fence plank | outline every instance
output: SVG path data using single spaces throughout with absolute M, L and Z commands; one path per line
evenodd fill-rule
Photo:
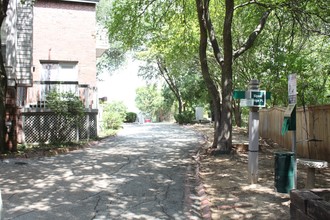
M 296 133 L 297 137 L 297 153 L 299 157 L 309 158 L 330 161 L 330 105 L 323 105 L 321 106 L 308 106 L 305 113 L 302 108 L 297 108 L 297 118 L 296 125 L 297 129 Z M 281 135 L 281 131 L 284 115 L 285 108 L 273 107 L 274 108 L 260 110 L 260 122 L 259 136 L 265 138 L 270 138 L 281 146 L 291 151 L 292 142 L 291 137 L 291 131 L 287 132 L 284 136 Z M 320 142 L 312 141 L 308 142 L 307 139 L 318 139 L 323 140 Z

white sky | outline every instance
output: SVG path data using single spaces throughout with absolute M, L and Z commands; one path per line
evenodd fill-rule
M 108 102 L 115 101 L 123 101 L 127 107 L 129 112 L 130 111 L 138 113 L 139 111 L 135 105 L 136 88 L 143 86 L 145 86 L 145 82 L 137 76 L 138 68 L 140 64 L 138 61 L 128 60 L 127 64 L 110 75 L 109 73 L 103 73 L 100 78 L 104 80 L 99 82 L 98 83 L 98 88 L 99 98 L 103 97 L 107 97 Z

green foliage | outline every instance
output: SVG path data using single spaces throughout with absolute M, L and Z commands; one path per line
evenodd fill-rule
M 150 115 L 152 119 L 156 120 L 157 121 L 161 115 L 163 115 L 165 110 L 164 105 L 164 98 L 161 93 L 161 90 L 154 84 L 155 85 L 150 85 L 145 87 L 141 87 L 136 89 L 136 100 L 135 98 L 136 105 L 139 109 L 140 111 L 146 115 Z
M 137 118 L 137 114 L 134 112 L 128 112 L 126 113 L 125 122 L 131 123 L 135 122 Z
M 287 105 L 287 78 L 289 74 L 296 73 L 298 77 L 298 104 L 320 104 L 329 103 L 330 86 L 328 57 L 330 52 L 329 33 L 329 0 L 312 1 L 308 0 L 295 1 L 291 0 L 268 0 L 252 1 L 236 0 L 235 4 L 236 8 L 234 12 L 232 32 L 233 40 L 233 50 L 237 50 L 243 46 L 249 36 L 257 27 L 264 12 L 268 10 L 272 11 L 261 34 L 254 43 L 254 45 L 235 61 L 233 66 L 234 70 L 233 85 L 235 89 L 246 90 L 248 82 L 252 79 L 260 79 L 260 88 L 272 92 L 272 99 L 267 104 L 274 105 Z M 160 57 L 179 92 L 185 107 L 203 106 L 209 102 L 206 86 L 199 76 L 200 72 L 199 63 L 196 59 L 198 55 L 199 34 L 195 1 L 139 1 L 117 0 L 112 1 L 100 0 L 107 6 L 103 5 L 99 8 L 106 12 L 102 18 L 108 29 L 111 41 L 120 42 L 122 51 L 139 48 L 138 58 L 147 62 L 141 73 L 145 79 L 159 80 L 160 76 L 155 60 Z M 222 32 L 224 23 L 225 7 L 224 1 L 210 1 L 210 15 L 219 45 L 223 45 Z M 215 80 L 220 89 L 221 71 L 213 56 L 213 51 L 208 47 L 207 55 L 212 79 Z M 169 86 L 164 93 L 163 89 L 163 107 L 159 104 L 156 109 L 164 109 L 164 102 L 167 107 L 176 103 L 177 96 L 169 94 Z M 155 106 L 156 99 L 145 99 L 146 107 L 140 106 L 146 111 L 157 112 L 149 106 Z M 318 34 L 326 34 L 329 36 L 322 37 Z
M 176 114 L 174 117 L 177 123 L 182 124 L 187 124 L 192 122 L 194 118 L 195 117 L 194 112 L 190 111 L 185 111 L 180 114 Z
M 112 44 L 109 49 L 104 52 L 101 57 L 97 59 L 97 63 L 96 65 L 98 74 L 104 71 L 112 72 L 118 69 L 125 64 L 126 59 L 125 52 L 120 48 Z
M 166 89 L 170 89 L 176 99 L 175 103 L 182 102 L 187 107 L 193 106 L 197 103 L 208 103 L 208 94 L 200 74 L 199 63 L 197 59 L 199 39 L 199 32 L 198 23 L 196 19 L 196 8 L 194 1 L 180 2 L 182 1 L 163 1 L 159 0 L 153 1 L 140 2 L 124 0 L 115 0 L 105 6 L 100 8 L 100 15 L 107 11 L 107 22 L 105 22 L 109 32 L 110 40 L 114 42 L 119 42 L 124 51 L 138 48 L 136 55 L 137 59 L 145 61 L 146 65 L 141 68 L 139 74 L 146 80 L 153 82 L 162 78 L 167 84 Z M 174 100 L 165 100 L 162 105 L 157 98 L 148 101 L 144 100 L 143 102 L 148 103 L 145 107 L 141 106 L 140 110 L 155 117 L 169 113 L 172 106 Z M 157 64 L 161 59 L 164 73 L 161 73 Z M 156 106 L 155 102 L 158 102 L 157 110 L 149 106 Z M 106 2 L 101 0 L 102 4 Z
M 75 93 L 69 92 L 60 93 L 56 91 L 52 91 L 48 93 L 46 98 L 47 102 L 47 107 L 49 108 L 57 114 L 66 118 L 78 119 L 84 115 L 85 113 L 85 109 L 83 104 L 79 97 L 74 94 Z
M 110 103 L 104 103 L 102 107 L 103 107 L 102 124 L 102 128 L 106 130 L 109 129 L 119 129 L 124 121 L 125 121 L 126 116 L 127 108 L 123 102 L 118 101 L 114 101 Z

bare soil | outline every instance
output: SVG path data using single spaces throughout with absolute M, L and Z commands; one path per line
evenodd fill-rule
M 289 151 L 286 149 L 282 148 L 270 140 L 259 139 L 259 163 L 258 167 L 259 171 L 258 180 L 258 184 L 250 184 L 248 180 L 248 154 L 247 150 L 248 140 L 248 135 L 246 129 L 238 128 L 234 128 L 233 133 L 234 153 L 227 155 L 220 155 L 214 156 L 210 154 L 210 149 L 213 139 L 213 127 L 209 124 L 195 124 L 190 127 L 204 134 L 206 141 L 203 148 L 199 153 L 199 175 L 205 190 L 210 210 L 211 219 L 282 219 L 290 219 L 290 198 L 289 194 L 276 192 L 274 178 L 274 154 L 278 151 Z M 317 170 L 315 188 L 330 188 L 330 169 Z M 297 170 L 297 188 L 302 190 L 305 186 L 306 174 L 306 168 L 298 166 Z

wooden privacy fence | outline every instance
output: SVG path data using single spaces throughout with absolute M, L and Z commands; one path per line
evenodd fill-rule
M 303 108 L 297 108 L 296 115 L 296 128 L 297 150 L 298 157 L 308 158 L 330 161 L 330 105 L 324 105 L 320 106 L 310 106 L 306 107 L 306 111 L 304 112 Z M 292 143 L 292 131 L 288 131 L 283 137 L 281 133 L 284 116 L 285 108 L 273 107 L 274 108 L 260 110 L 259 119 L 259 133 L 260 137 L 271 139 L 283 147 L 284 147 L 291 151 Z

